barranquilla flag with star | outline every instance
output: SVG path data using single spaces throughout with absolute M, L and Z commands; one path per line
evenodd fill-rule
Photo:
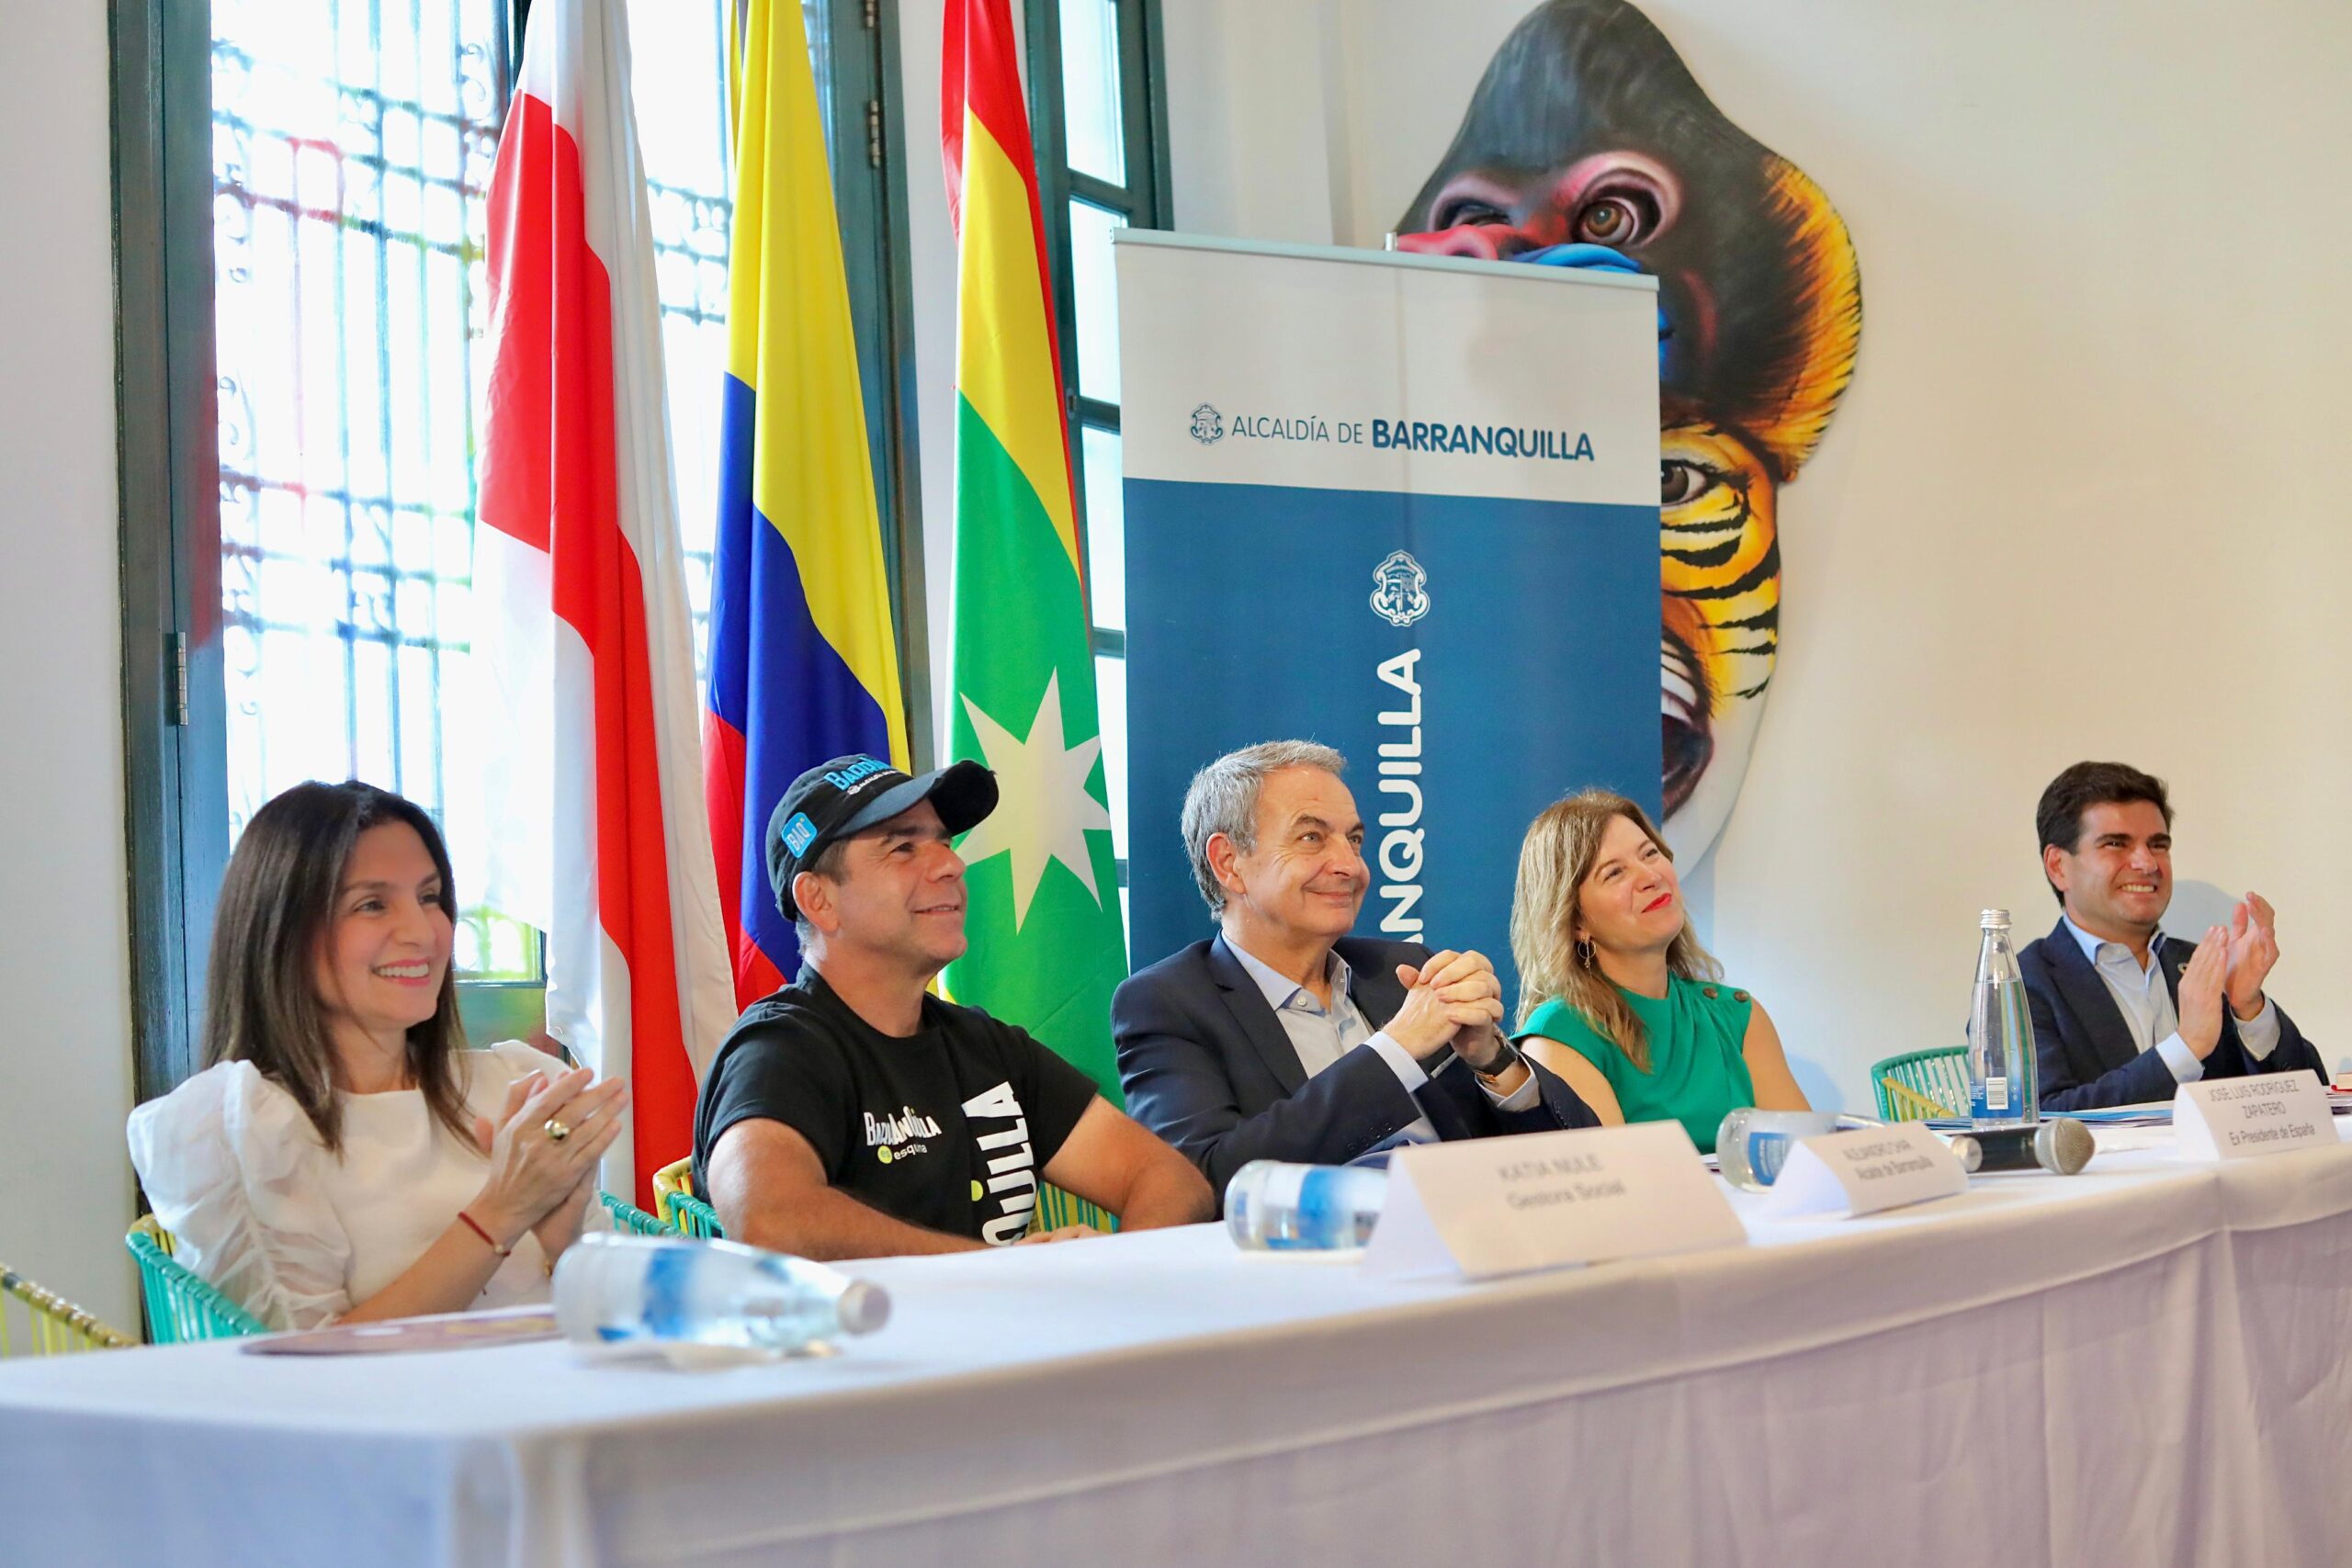
M 1000 775 L 1001 806 L 958 846 L 968 865 L 967 952 L 944 976 L 951 996 L 1025 1029 L 1088 1074 L 1114 1105 L 1121 1101 L 1109 1028 L 1110 998 L 1126 971 L 1058 350 L 1039 196 L 1007 0 L 949 0 L 945 14 L 943 130 L 949 203 L 959 242 L 954 612 L 950 691 L 953 756 L 979 760 Z

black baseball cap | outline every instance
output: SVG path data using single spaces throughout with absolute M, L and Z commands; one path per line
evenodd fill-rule
M 993 772 L 968 759 L 915 778 L 870 755 L 854 754 L 832 759 L 805 772 L 794 781 L 772 812 L 765 834 L 765 854 L 771 886 L 780 910 L 788 919 L 798 918 L 791 889 L 796 874 L 810 867 L 828 846 L 931 800 L 949 834 L 960 834 L 987 818 L 999 803 L 999 789 Z

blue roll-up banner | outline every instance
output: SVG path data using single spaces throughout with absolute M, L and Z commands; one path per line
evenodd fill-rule
M 1219 753 L 1263 739 L 1308 738 L 1340 749 L 1365 829 L 1372 884 L 1356 931 L 1487 953 L 1511 984 L 1508 929 L 1519 846 L 1532 817 L 1566 792 L 1602 784 L 1659 811 L 1659 425 L 1656 285 L 1653 278 L 1363 251 L 1253 245 L 1129 230 L 1116 235 L 1125 517 L 1132 957 L 1138 968 L 1212 931 L 1180 840 L 1179 807 L 1193 773 Z

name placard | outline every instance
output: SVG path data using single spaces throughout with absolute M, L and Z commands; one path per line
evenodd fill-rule
M 1842 1211 L 1856 1216 L 1959 1194 L 1967 1189 L 1967 1172 L 1947 1145 L 1922 1123 L 1904 1123 L 1831 1134 L 1803 1140 L 1791 1152 L 1767 1200 L 1764 1212 L 1778 1217 Z
M 2178 1150 L 2184 1159 L 2210 1161 L 2247 1158 L 2338 1144 L 2330 1106 L 2316 1073 L 2305 1069 L 2288 1073 L 2184 1083 L 2176 1091 L 2174 1121 Z
M 1411 1146 L 1391 1155 L 1385 1208 L 1361 1265 L 1367 1273 L 1394 1277 L 1451 1271 L 1476 1279 L 1537 1269 L 1747 1243 L 1746 1230 L 1679 1122 L 1668 1122 Z

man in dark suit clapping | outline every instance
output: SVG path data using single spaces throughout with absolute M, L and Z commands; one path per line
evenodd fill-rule
M 1518 1054 L 1497 1028 L 1503 1008 L 1493 964 L 1482 955 L 1349 935 L 1369 886 L 1362 824 L 1335 750 L 1308 742 L 1277 740 L 1219 757 L 1194 776 L 1183 803 L 1182 831 L 1196 880 L 1220 931 L 1130 976 L 1113 999 L 1114 1031 L 1128 1111 L 1199 1165 L 1219 1196 L 1234 1172 L 1254 1158 L 1340 1164 L 1393 1144 L 1597 1125 L 1595 1115 L 1563 1081 Z
M 2164 935 L 2158 928 L 2172 894 L 2170 809 L 2163 782 L 2125 763 L 2079 762 L 2064 771 L 2043 792 L 2036 815 L 2045 874 L 2064 911 L 2056 928 L 2018 955 L 2033 1011 L 2040 1107 L 2047 1111 L 2172 1100 L 2177 1083 L 2309 1068 L 2326 1077 L 2317 1053 L 2264 989 L 2278 953 L 2271 905 L 2252 892 L 2235 908 L 2230 926 L 2213 926 L 2195 943 Z

